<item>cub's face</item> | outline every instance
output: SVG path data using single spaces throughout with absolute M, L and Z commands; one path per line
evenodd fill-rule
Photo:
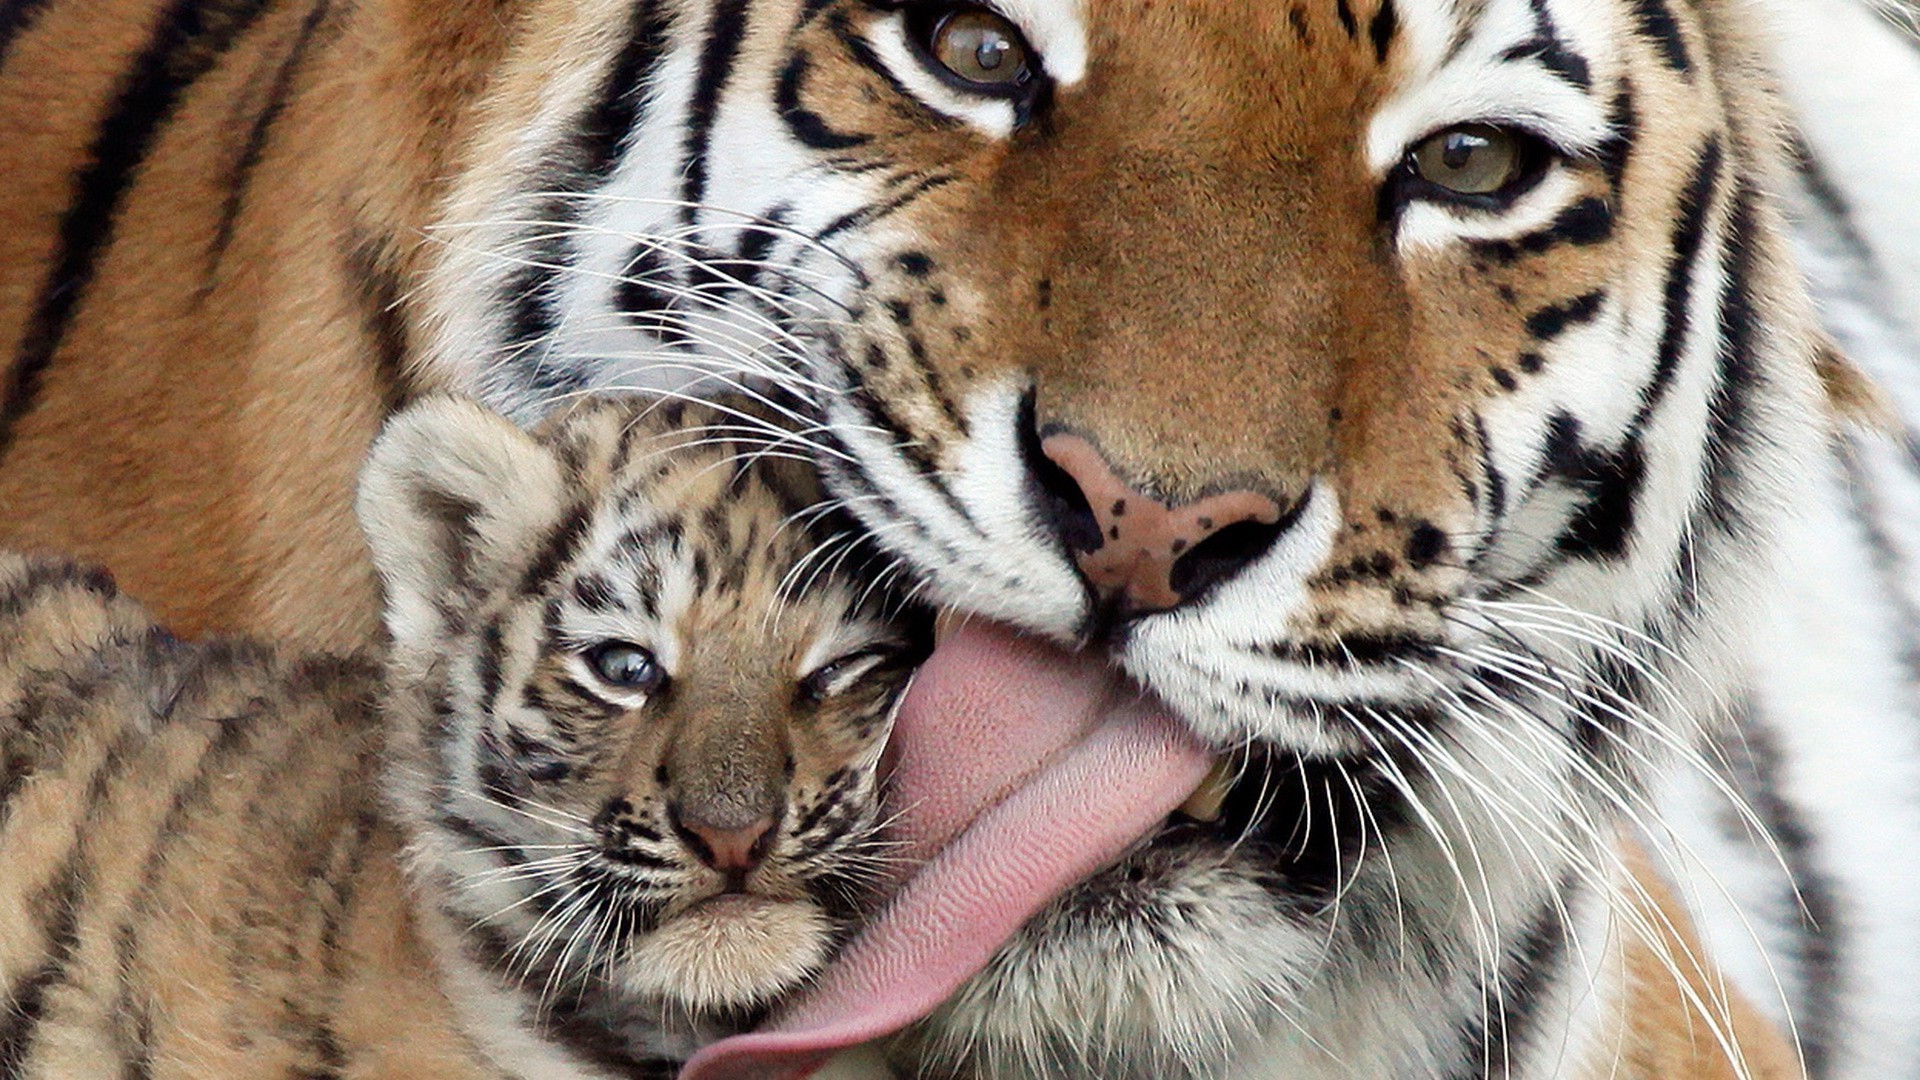
M 990 1074 L 1204 1075 L 1259 1037 L 1432 1028 L 1434 1058 L 1382 1061 L 1377 1075 L 1425 1071 L 1482 1031 L 1513 936 L 1560 919 L 1569 882 L 1599 889 L 1612 821 L 1640 809 L 1640 777 L 1692 743 L 1691 716 L 1712 714 L 1701 683 L 1741 598 L 1731 566 L 1761 565 L 1763 522 L 1811 454 L 1804 301 L 1780 261 L 1756 128 L 1728 122 L 1732 94 L 1763 112 L 1727 3 L 1672 0 L 1004 0 L 810 0 L 619 5 L 552 0 L 542 36 L 492 99 L 496 123 L 447 210 L 445 257 L 427 294 L 441 374 L 525 421 L 580 390 L 701 391 L 742 375 L 806 396 L 819 423 L 812 447 L 836 496 L 940 603 L 1107 656 L 1223 756 L 1210 796 L 1039 919 L 947 1013 L 941 1046 Z M 1371 1042 L 1330 1051 L 1366 1076 Z M 1351 1020 L 1353 999 L 1400 1013 Z
M 499 971 L 573 1000 L 653 1003 L 735 1017 L 799 983 L 828 957 L 885 861 L 875 775 L 896 702 L 925 645 L 911 621 L 890 612 L 877 591 L 850 576 L 863 558 L 815 523 L 822 513 L 806 471 L 746 457 L 765 447 L 716 434 L 729 418 L 719 411 L 598 406 L 553 420 L 533 439 L 476 406 L 436 400 L 397 417 L 377 449 L 363 486 L 362 512 L 387 583 L 396 677 L 412 684 L 397 713 L 404 751 L 394 784 L 417 835 L 426 878 Z

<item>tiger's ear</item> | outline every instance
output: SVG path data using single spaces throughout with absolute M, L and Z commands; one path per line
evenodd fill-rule
M 1892 430 L 1897 426 L 1897 413 L 1881 388 L 1847 356 L 1831 338 L 1822 332 L 1814 349 L 1815 369 L 1833 412 L 1841 419 L 1873 429 Z
M 360 479 L 356 508 L 384 591 L 384 620 L 395 644 L 432 646 L 449 630 L 446 613 L 467 605 L 496 586 L 503 572 L 523 561 L 519 556 L 537 543 L 565 511 L 565 475 L 560 462 L 546 446 L 499 415 L 474 402 L 449 396 L 427 397 L 392 417 L 373 445 Z

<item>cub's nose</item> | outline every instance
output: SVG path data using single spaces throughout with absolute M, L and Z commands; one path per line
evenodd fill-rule
M 741 823 L 741 817 L 722 814 L 704 814 L 676 806 L 669 812 L 675 831 L 699 859 L 714 869 L 737 879 L 749 873 L 765 859 L 772 845 L 777 818 L 764 814 Z
M 1036 463 L 1042 484 L 1054 497 L 1059 529 L 1082 574 L 1104 600 L 1119 600 L 1123 615 L 1172 609 L 1213 583 L 1231 576 L 1268 550 L 1292 517 L 1274 499 L 1254 491 L 1232 491 L 1209 495 L 1182 505 L 1170 505 L 1143 493 L 1121 478 L 1091 442 L 1076 435 L 1054 434 L 1039 443 L 1044 462 Z

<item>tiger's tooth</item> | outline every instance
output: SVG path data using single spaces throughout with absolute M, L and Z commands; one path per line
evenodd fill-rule
M 934 641 L 936 645 L 940 643 L 965 621 L 966 616 L 957 610 L 943 607 L 936 612 L 933 625 Z
M 1219 758 L 1192 794 L 1176 809 L 1180 813 L 1199 822 L 1213 822 L 1220 818 L 1224 803 L 1237 777 L 1237 770 L 1224 758 Z

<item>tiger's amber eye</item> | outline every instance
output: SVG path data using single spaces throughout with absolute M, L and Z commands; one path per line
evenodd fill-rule
M 1411 155 L 1412 166 L 1421 178 L 1446 190 L 1463 195 L 1492 195 L 1507 187 L 1522 172 L 1523 156 L 1521 141 L 1513 132 L 1492 125 L 1470 124 L 1447 129 L 1430 136 L 1415 147 Z
M 989 87 L 1016 87 L 1031 79 L 1030 53 L 1019 30 L 1003 17 L 982 9 L 965 8 L 948 15 L 938 23 L 933 32 L 930 47 L 934 58 L 952 74 L 965 81 Z

